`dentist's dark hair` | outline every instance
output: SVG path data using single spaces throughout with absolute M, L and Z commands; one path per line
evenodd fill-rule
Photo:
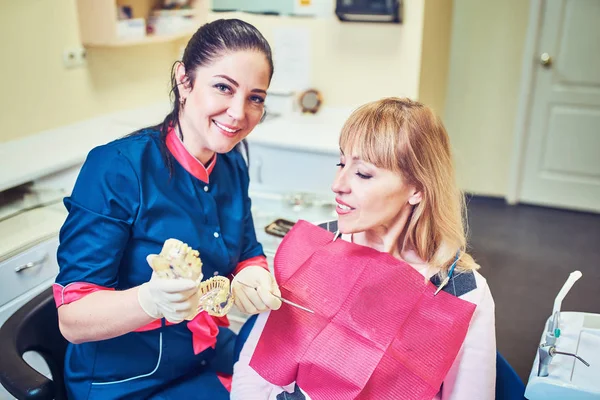
M 220 19 L 201 26 L 191 38 L 187 44 L 183 54 L 182 60 L 174 63 L 171 70 L 171 87 L 172 109 L 160 126 L 161 147 L 169 168 L 173 168 L 166 145 L 166 137 L 170 126 L 177 126 L 183 137 L 179 120 L 182 109 L 181 99 L 179 89 L 179 85 L 176 79 L 176 67 L 181 62 L 185 68 L 186 77 L 184 84 L 194 86 L 197 68 L 210 64 L 225 54 L 240 51 L 257 51 L 263 53 L 270 67 L 269 82 L 272 77 L 274 69 L 270 45 L 259 31 L 253 25 L 238 19 Z M 244 147 L 248 146 L 243 142 Z

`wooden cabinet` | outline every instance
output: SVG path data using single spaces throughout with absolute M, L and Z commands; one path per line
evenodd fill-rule
M 157 42 L 171 41 L 191 36 L 202 23 L 207 21 L 208 13 L 207 0 L 194 0 L 191 11 L 193 21 L 187 29 L 173 31 L 166 34 L 146 34 L 140 37 L 123 36 L 119 34 L 119 24 L 118 13 L 119 7 L 128 6 L 132 11 L 132 18 L 143 18 L 147 26 L 153 10 L 158 9 L 163 2 L 162 0 L 77 0 L 77 11 L 81 40 L 84 46 L 91 47 L 106 47 L 127 46 Z

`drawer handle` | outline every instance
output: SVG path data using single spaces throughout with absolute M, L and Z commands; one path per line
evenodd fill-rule
M 42 264 L 46 261 L 47 257 L 46 253 L 43 257 L 37 260 L 29 262 L 25 264 L 16 267 L 14 271 L 18 273 L 24 270 L 32 268 L 38 266 Z

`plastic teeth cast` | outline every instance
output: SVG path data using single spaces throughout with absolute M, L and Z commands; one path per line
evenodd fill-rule
M 151 267 L 160 278 L 173 279 L 184 278 L 193 280 L 198 282 L 199 305 L 196 311 L 189 315 L 186 319 L 191 320 L 202 311 L 206 311 L 208 314 L 219 317 L 226 315 L 234 304 L 234 297 L 230 290 L 230 282 L 227 278 L 220 276 L 213 277 L 203 282 L 202 263 L 199 257 L 199 252 L 193 249 L 185 243 L 179 240 L 170 238 L 166 240 L 159 255 L 155 256 L 151 259 Z
M 200 310 L 205 310 L 208 314 L 219 317 L 226 315 L 234 304 L 234 297 L 230 290 L 230 282 L 228 278 L 221 276 L 215 276 L 201 283 L 199 289 L 200 300 L 199 305 Z

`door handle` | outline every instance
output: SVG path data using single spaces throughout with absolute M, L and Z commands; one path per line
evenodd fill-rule
M 47 257 L 47 253 L 44 256 L 37 260 L 26 263 L 19 266 L 15 267 L 15 273 L 19 273 L 24 270 L 32 268 L 38 266 L 42 264 L 46 261 Z
M 540 64 L 544 67 L 549 68 L 552 64 L 552 58 L 549 54 L 549 53 L 544 52 L 546 53 L 542 53 L 540 57 Z

